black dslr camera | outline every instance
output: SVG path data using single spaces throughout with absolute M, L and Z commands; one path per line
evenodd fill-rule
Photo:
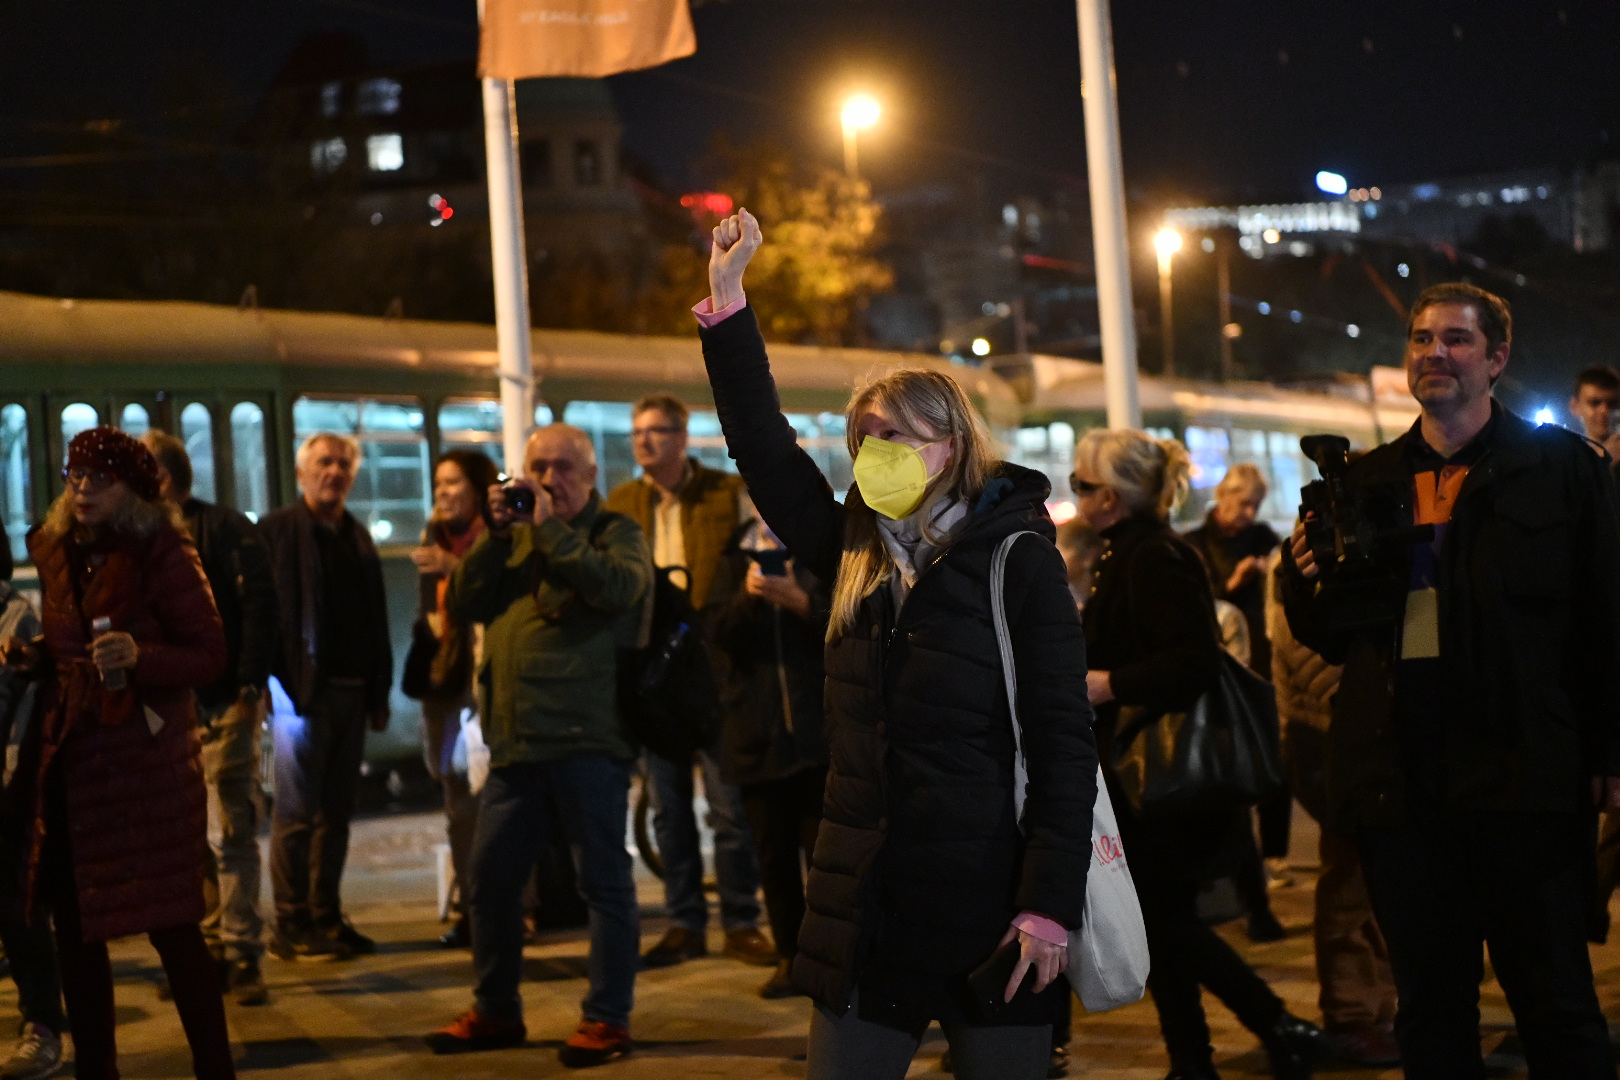
M 535 505 L 535 493 L 526 485 L 501 473 L 498 478 L 507 510 L 520 521 L 527 521 L 533 517 Z
M 1300 514 L 1311 553 L 1320 572 L 1316 602 L 1324 613 L 1324 621 L 1336 630 L 1349 631 L 1392 624 L 1403 613 L 1411 544 L 1433 539 L 1433 526 L 1414 526 L 1409 487 L 1398 484 L 1352 486 L 1346 480 L 1350 442 L 1341 436 L 1322 434 L 1301 438 L 1301 451 L 1315 463 L 1323 478 L 1303 487 Z

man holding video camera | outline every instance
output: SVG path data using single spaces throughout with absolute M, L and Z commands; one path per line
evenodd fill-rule
M 1411 309 L 1404 363 L 1422 417 L 1406 434 L 1339 471 L 1331 502 L 1295 530 L 1284 567 L 1284 600 L 1290 627 L 1301 642 L 1345 667 L 1326 746 L 1329 824 L 1357 834 L 1375 913 L 1388 941 L 1399 1000 L 1396 1035 L 1407 1077 L 1483 1077 L 1478 1025 L 1483 943 L 1513 1011 L 1532 1075 L 1613 1080 L 1616 1066 L 1584 941 L 1598 806 L 1620 807 L 1620 533 L 1610 470 L 1584 440 L 1553 425 L 1535 426 L 1494 402 L 1490 391 L 1510 357 L 1512 317 L 1504 300 L 1469 284 L 1449 283 L 1424 290 Z
M 566 837 L 575 858 L 579 889 L 590 909 L 589 988 L 583 1002 L 583 1020 L 558 1051 L 567 1067 L 587 1067 L 622 1058 L 631 1052 L 629 1021 L 638 962 L 639 916 L 630 858 L 624 842 L 634 745 L 616 713 L 617 649 L 634 644 L 651 569 L 644 534 L 632 519 L 603 509 L 595 489 L 597 462 L 592 439 L 577 427 L 555 424 L 535 430 L 524 449 L 525 478 L 489 490 L 489 532 L 470 549 L 452 575 L 445 607 L 453 619 L 487 626 L 476 684 L 491 767 L 480 798 L 471 862 L 470 910 L 476 987 L 473 1008 L 427 1039 L 435 1053 L 452 1053 L 520 1045 L 527 1038 L 519 989 L 523 956 L 523 889 L 537 857 L 557 827 Z

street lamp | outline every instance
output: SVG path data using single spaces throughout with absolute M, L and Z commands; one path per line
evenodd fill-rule
M 1162 355 L 1162 374 L 1169 377 L 1174 371 L 1173 354 L 1172 289 L 1171 273 L 1173 256 L 1182 248 L 1183 240 L 1181 234 L 1172 228 L 1167 227 L 1160 230 L 1153 238 L 1154 247 L 1158 257 L 1158 263 L 1161 309 Z
M 858 94 L 846 99 L 841 114 L 844 142 L 845 173 L 852 179 L 858 178 L 857 131 L 874 126 L 881 114 L 881 106 L 872 96 L 864 94 Z

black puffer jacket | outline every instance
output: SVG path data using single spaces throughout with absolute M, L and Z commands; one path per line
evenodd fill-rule
M 794 982 L 820 1003 L 842 1013 L 858 980 L 863 1018 L 913 1030 L 931 1018 L 972 1017 L 964 1006 L 967 974 L 991 954 L 1017 912 L 1029 909 L 1076 928 L 1083 914 L 1097 756 L 1085 688 L 1084 639 L 1043 503 L 1049 486 L 1039 473 L 1004 463 L 949 548 L 921 574 L 897 616 L 889 587 L 878 589 L 863 602 L 855 628 L 826 645 L 826 706 L 831 757 L 822 824 L 814 854 Z M 705 357 L 726 441 L 764 519 L 807 570 L 834 581 L 843 545 L 845 511 L 782 415 L 754 314 L 746 310 L 703 332 Z M 1043 535 L 1017 543 L 1007 565 L 1006 594 L 1020 689 L 1020 715 L 1030 772 L 1024 832 L 1021 836 L 1012 809 L 1013 741 L 990 610 L 989 569 L 994 549 L 1007 534 L 1026 528 Z M 1049 1023 L 1050 997 L 1067 993 L 1060 981 L 1040 997 L 1024 994 L 1006 1016 L 1009 1023 Z M 859 505 L 860 493 L 852 488 L 846 505 Z

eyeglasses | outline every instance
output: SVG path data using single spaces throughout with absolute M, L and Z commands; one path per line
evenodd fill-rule
M 631 431 L 632 437 L 638 438 L 654 434 L 663 435 L 671 435 L 679 433 L 684 429 L 673 425 L 634 427 Z
M 1092 494 L 1102 489 L 1105 485 L 1082 480 L 1077 473 L 1070 476 L 1069 481 L 1072 491 L 1077 495 Z
M 118 479 L 116 474 L 77 467 L 77 468 L 63 468 L 62 475 L 68 485 L 85 492 L 99 492 L 107 489 Z

